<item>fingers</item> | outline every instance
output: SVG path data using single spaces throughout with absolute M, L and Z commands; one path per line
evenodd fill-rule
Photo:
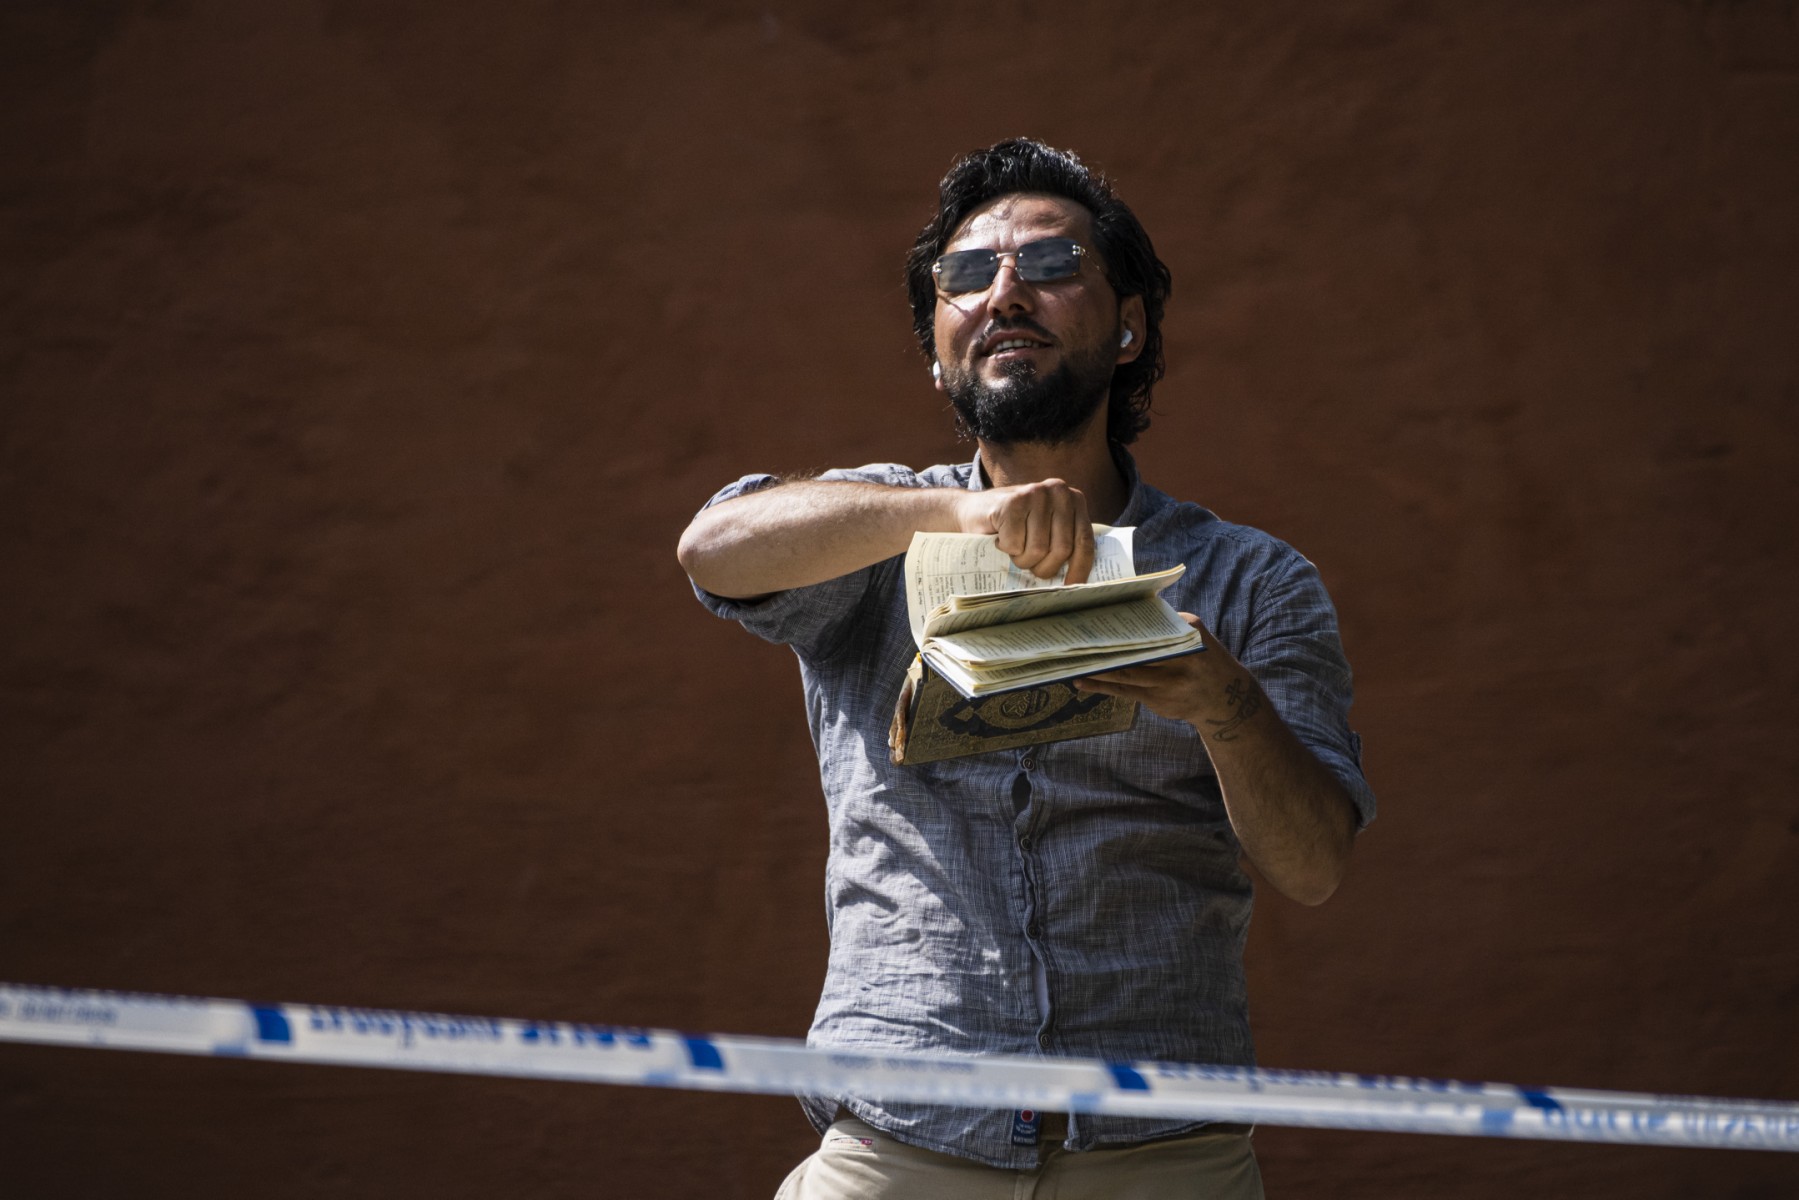
M 1166 674 L 1154 672 L 1153 668 L 1128 668 L 1079 678 L 1071 682 L 1079 692 L 1104 695 L 1139 703 L 1160 715 L 1176 719 L 1186 719 L 1187 695 L 1181 681 Z
M 1179 718 L 1180 693 L 1162 683 L 1140 682 L 1124 678 L 1125 672 L 1110 672 L 1098 675 L 1079 678 L 1071 681 L 1076 690 L 1082 693 L 1108 696 L 1130 702 L 1136 702 L 1161 715 Z
M 1079 510 L 1074 525 L 1075 545 L 1068 564 L 1067 582 L 1071 584 L 1086 582 L 1093 566 L 1096 553 L 1096 545 L 1091 523 L 1088 519 L 1083 495 L 1080 499 Z
M 1122 669 L 1082 677 L 1073 681 L 1076 686 L 1085 690 L 1100 691 L 1116 695 L 1131 691 L 1140 691 L 1157 680 L 1152 676 L 1145 676 L 1134 669 Z
M 1147 695 L 1154 692 L 1188 687 L 1198 669 L 1197 654 L 1184 654 L 1153 662 L 1099 672 L 1074 680 L 1075 686 L 1094 691 L 1101 691 L 1115 695 Z
M 996 491 L 997 508 L 992 519 L 998 547 L 1021 569 L 1045 579 L 1055 576 L 1065 565 L 1069 568 L 1068 583 L 1083 582 L 1093 562 L 1094 543 L 1084 495 L 1061 480 L 1053 479 Z
M 1023 554 L 1013 558 L 1018 565 L 1041 578 L 1051 578 L 1070 562 L 1078 542 L 1076 518 L 1084 509 L 1084 499 L 1079 492 L 1056 481 L 1045 481 L 1057 485 L 1040 491 L 1041 500 L 1032 507 L 1030 529 Z

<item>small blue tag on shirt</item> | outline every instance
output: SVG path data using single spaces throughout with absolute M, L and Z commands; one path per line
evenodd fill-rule
M 1042 1114 L 1035 1110 L 1015 1110 L 1013 1115 L 1011 1140 L 1013 1145 L 1032 1146 L 1038 1145 L 1042 1124 Z

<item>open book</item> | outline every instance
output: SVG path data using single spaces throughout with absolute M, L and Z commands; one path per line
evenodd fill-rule
M 1045 581 L 1015 567 L 990 534 L 915 533 L 904 564 L 912 633 L 924 663 L 968 699 L 1047 684 L 1201 650 L 1200 636 L 1159 594 L 1185 571 L 1183 565 L 1149 575 L 1133 575 L 1130 529 L 1096 528 L 1096 558 L 1087 583 L 1063 583 L 1064 573 Z

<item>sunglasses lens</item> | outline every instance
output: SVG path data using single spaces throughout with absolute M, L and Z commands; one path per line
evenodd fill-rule
M 1077 273 L 1079 264 L 1079 246 L 1073 239 L 1053 238 L 1033 242 L 1021 248 L 1017 257 L 1017 270 L 1022 279 L 1034 283 L 1065 279 Z
M 997 275 L 998 257 L 993 250 L 977 250 L 955 251 L 941 256 L 935 264 L 937 285 L 948 295 L 958 295 L 985 288 Z
M 1025 244 L 1013 256 L 1019 278 L 1029 283 L 1041 283 L 1070 278 L 1078 272 L 1081 249 L 1077 242 L 1068 238 L 1048 238 Z M 996 278 L 1001 257 L 997 251 L 986 249 L 972 249 L 947 253 L 935 261 L 935 275 L 938 288 L 947 295 L 959 295 L 987 288 Z

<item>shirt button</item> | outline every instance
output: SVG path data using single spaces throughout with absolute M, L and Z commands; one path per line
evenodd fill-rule
M 1035 769 L 1036 761 L 1034 755 L 1027 754 L 1022 760 L 1020 765 L 1023 770 L 1028 771 Z
M 1041 935 L 1041 928 L 1038 923 L 1033 922 L 1028 925 L 1026 932 L 1029 938 L 1033 940 L 1039 939 Z
M 1043 1032 L 1038 1035 L 1037 1040 L 1040 1047 L 1046 1049 L 1050 1046 L 1050 1037 L 1047 1032 Z
M 1033 842 L 1033 838 L 1027 834 L 1020 837 L 1019 842 L 1021 850 L 1028 851 L 1032 848 Z

